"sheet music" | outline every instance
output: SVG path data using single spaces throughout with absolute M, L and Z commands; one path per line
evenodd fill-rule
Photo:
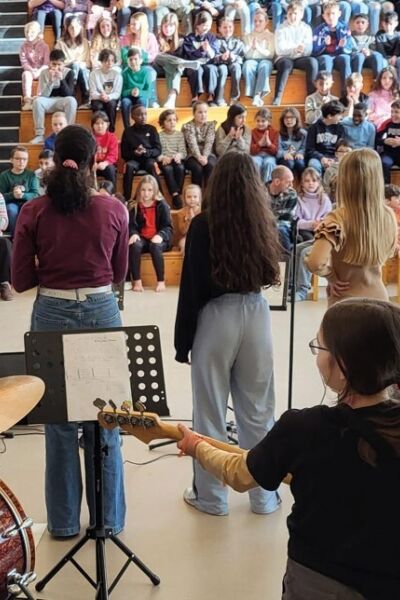
M 92 402 L 98 397 L 107 400 L 111 399 L 119 406 L 125 401 L 131 401 L 130 375 L 128 354 L 128 348 L 126 342 L 126 334 L 122 331 L 99 332 L 76 334 L 66 334 L 62 336 L 65 373 L 68 420 L 73 421 L 91 421 L 96 420 L 97 412 Z

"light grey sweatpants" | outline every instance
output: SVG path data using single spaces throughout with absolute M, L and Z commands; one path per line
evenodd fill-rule
M 33 101 L 32 107 L 35 132 L 35 136 L 44 135 L 45 129 L 45 113 L 53 113 L 57 111 L 61 111 L 65 112 L 68 124 L 73 124 L 75 122 L 77 107 L 77 102 L 75 98 L 71 96 L 61 97 L 52 97 L 38 96 Z
M 242 448 L 250 449 L 262 439 L 274 424 L 275 393 L 274 388 L 272 342 L 269 307 L 267 302 L 260 293 L 244 294 L 226 294 L 207 303 L 199 316 L 192 352 L 193 426 L 195 431 L 226 442 L 226 417 L 228 397 L 231 392 L 238 430 L 239 443 Z M 207 513 L 224 514 L 228 511 L 227 490 L 215 477 L 209 474 L 195 461 L 194 466 L 194 487 L 197 494 L 196 504 Z M 249 492 L 251 507 L 254 512 L 261 513 L 273 512 L 280 502 L 278 494 L 257 488 Z

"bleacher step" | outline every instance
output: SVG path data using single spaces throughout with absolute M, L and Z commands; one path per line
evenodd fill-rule
M 0 172 L 4 171 L 10 168 L 10 164 L 9 160 L 0 160 Z
M 0 86 L 0 111 L 9 111 L 7 110 L 15 111 L 19 111 L 21 107 L 21 95 L 14 95 L 6 96 L 2 95 L 1 88 L 1 83 Z
M 0 81 L 21 81 L 22 73 L 22 67 L 20 66 L 10 66 L 6 65 L 6 66 L 2 65 L 4 66 L 0 66 Z
M 21 12 L 4 12 L 0 11 L 0 22 L 2 26 L 11 25 L 20 25 L 24 26 L 26 22 L 27 18 L 25 13 Z
M 20 37 L 13 39 L 1 39 L 0 37 L 0 53 L 4 54 L 9 53 L 11 54 L 18 53 L 22 44 L 24 41 L 24 39 Z
M 20 122 L 20 110 L 13 111 L 13 110 L 8 111 L 4 111 L 0 110 L 0 127 L 17 127 L 19 130 Z
M 17 143 L 0 143 L 0 161 L 3 160 L 8 160 L 10 156 L 11 150 L 11 149 L 17 145 Z
M 9 81 L 0 81 L 0 96 L 12 96 L 17 95 L 21 96 L 22 92 L 22 85 L 21 81 L 11 81 L 7 80 Z
M 19 127 L 0 127 L 0 142 L 9 143 L 17 143 L 19 139 Z
M 13 52 L 5 51 L 0 51 L 0 67 L 19 67 L 20 65 L 19 54 L 17 51 Z
M 2 21 L 0 27 L 0 38 L 5 39 L 9 39 L 22 38 L 24 35 L 24 27 L 21 25 L 4 25 Z
M 0 12 L 13 12 L 26 13 L 28 8 L 26 1 L 22 0 L 0 0 Z

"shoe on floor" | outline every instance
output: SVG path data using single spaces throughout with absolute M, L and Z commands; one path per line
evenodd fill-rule
M 228 511 L 224 512 L 217 513 L 208 511 L 200 507 L 199 502 L 198 504 L 197 496 L 192 486 L 190 486 L 184 490 L 183 497 L 185 503 L 199 511 L 213 516 L 224 516 L 228 515 Z
M 21 110 L 24 111 L 32 110 L 32 104 L 33 102 L 30 98 L 29 100 L 25 100 L 24 104 L 22 106 Z
M 11 286 L 8 282 L 6 282 L 0 284 L 0 296 L 2 300 L 6 301 L 10 301 L 14 298 Z
M 28 143 L 33 144 L 43 144 L 44 142 L 44 136 L 42 135 L 37 135 Z
M 89 102 L 85 102 L 78 106 L 78 109 L 83 109 L 88 110 L 86 109 L 91 109 L 91 104 Z

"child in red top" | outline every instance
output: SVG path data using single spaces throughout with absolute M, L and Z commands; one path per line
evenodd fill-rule
M 279 137 L 279 133 L 271 127 L 272 116 L 270 111 L 264 107 L 257 111 L 255 116 L 256 128 L 252 130 L 252 135 L 251 139 L 250 152 L 254 162 L 260 171 L 261 177 L 266 184 L 271 180 L 271 174 L 276 165 L 276 156 Z
M 95 158 L 95 163 L 93 167 L 96 177 L 100 176 L 107 180 L 112 182 L 115 187 L 116 179 L 116 165 L 118 161 L 118 139 L 115 134 L 108 131 L 110 122 L 106 113 L 102 111 L 98 111 L 93 114 L 91 121 L 92 131 L 96 140 L 97 146 Z
M 157 279 L 156 292 L 165 291 L 163 252 L 171 249 L 172 241 L 172 225 L 169 205 L 161 198 L 159 189 L 156 179 L 150 175 L 145 175 L 141 180 L 137 188 L 134 200 L 127 205 L 130 211 L 129 226 L 129 263 L 131 278 L 133 283 L 132 290 L 138 292 L 144 291 L 141 279 L 140 269 L 141 253 L 150 252 Z

